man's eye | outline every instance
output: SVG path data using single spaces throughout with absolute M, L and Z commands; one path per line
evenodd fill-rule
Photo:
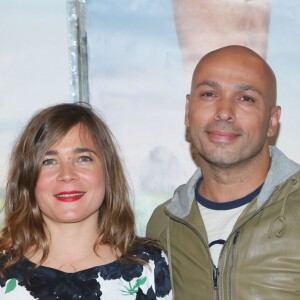
M 79 159 L 80 162 L 87 162 L 92 161 L 92 158 L 88 156 L 80 156 Z
M 200 94 L 202 95 L 200 96 L 205 97 L 212 97 L 216 95 L 212 92 L 205 92 Z
M 255 99 L 251 98 L 253 97 L 246 96 L 242 96 L 241 99 L 241 101 L 250 102 L 255 102 Z
M 41 163 L 44 165 L 51 165 L 55 164 L 55 160 L 53 159 L 46 159 Z

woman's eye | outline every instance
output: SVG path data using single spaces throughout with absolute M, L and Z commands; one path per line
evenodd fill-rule
M 80 158 L 79 156 L 79 161 L 82 162 L 87 162 L 92 161 L 92 158 L 88 156 L 81 156 Z
M 55 164 L 55 160 L 53 159 L 46 159 L 41 163 L 44 165 L 51 165 Z

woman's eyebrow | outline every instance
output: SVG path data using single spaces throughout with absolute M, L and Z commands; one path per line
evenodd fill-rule
M 45 155 L 54 156 L 52 155 L 57 155 L 58 153 L 58 151 L 54 150 L 50 150 L 46 152 Z
M 97 152 L 95 150 L 88 148 L 76 148 L 72 151 L 75 153 L 82 153 L 89 152 L 93 153 L 97 155 Z
M 95 153 L 93 154 L 97 155 L 97 152 L 94 150 L 90 148 L 82 148 L 78 147 L 73 149 L 73 152 L 77 154 L 89 152 L 90 153 Z M 48 151 L 47 151 L 45 155 L 54 156 L 59 154 L 60 153 L 56 150 L 50 150 Z

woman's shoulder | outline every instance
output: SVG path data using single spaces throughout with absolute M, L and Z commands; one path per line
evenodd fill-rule
M 132 247 L 130 251 L 132 255 L 137 257 L 148 263 L 153 260 L 155 264 L 160 261 L 163 260 L 163 261 L 167 261 L 167 259 L 166 255 L 162 249 L 158 244 L 149 244 L 145 243 L 147 244 L 136 244 Z
M 1 274 L 0 279 L 1 283 L 6 280 L 15 276 L 22 277 L 28 272 L 32 271 L 34 269 L 34 265 L 24 257 L 17 262 L 13 265 L 7 269 Z M 2 257 L 0 260 L 0 265 L 2 266 L 8 260 L 6 257 Z

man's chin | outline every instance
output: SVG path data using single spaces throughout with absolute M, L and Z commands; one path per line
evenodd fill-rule
M 235 152 L 227 151 L 219 151 L 219 153 L 215 153 L 212 151 L 199 155 L 202 157 L 203 161 L 204 160 L 209 164 L 216 167 L 225 169 L 229 169 L 235 167 L 241 163 L 243 162 L 243 157 L 242 157 Z

